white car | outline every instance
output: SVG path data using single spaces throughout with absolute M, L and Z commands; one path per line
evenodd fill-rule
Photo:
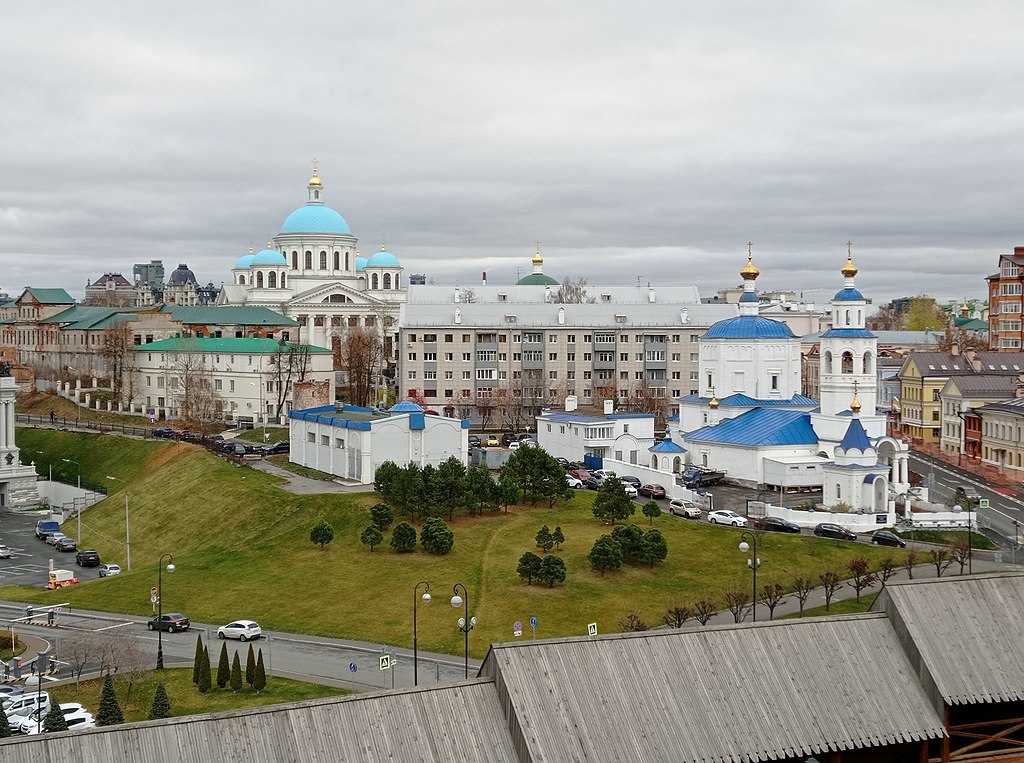
M 96 727 L 94 716 L 79 703 L 63 703 L 59 706 L 70 731 Z M 45 712 L 40 714 L 39 711 L 34 711 L 21 723 L 18 732 L 27 735 L 34 735 L 42 732 L 42 727 L 45 720 Z
M 99 577 L 103 577 L 117 575 L 121 573 L 121 567 L 117 564 L 102 564 L 99 568 Z
M 725 524 L 737 527 L 745 527 L 747 523 L 746 518 L 730 510 L 725 509 L 708 512 L 708 521 L 713 524 Z
M 628 483 L 622 482 L 623 488 L 626 494 L 630 498 L 635 498 L 638 496 L 638 492 L 636 488 L 632 485 Z
M 699 519 L 701 516 L 701 509 L 694 502 L 683 499 L 672 499 L 669 503 L 669 510 L 671 514 L 693 519 Z
M 50 545 L 56 545 L 58 541 L 63 539 L 67 537 L 64 533 L 60 532 L 56 532 L 46 535 L 45 542 Z
M 219 627 L 217 632 L 218 638 L 222 639 L 231 638 L 236 638 L 243 642 L 252 639 L 258 639 L 261 634 L 261 628 L 257 622 L 250 620 L 236 620 L 226 625 Z
M 566 473 L 566 481 L 569 487 L 575 489 L 581 489 L 583 486 L 583 482 L 579 479 L 570 474 Z
M 2 709 L 7 716 L 9 725 L 13 728 L 18 725 L 33 711 L 40 707 L 44 714 L 50 710 L 50 697 L 47 691 L 17 695 L 3 700 Z

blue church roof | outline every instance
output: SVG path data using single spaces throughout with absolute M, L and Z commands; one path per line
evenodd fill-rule
M 687 449 L 672 441 L 671 438 L 666 437 L 666 438 L 649 448 L 649 452 L 660 453 L 685 453 Z
M 844 288 L 835 294 L 832 301 L 864 301 L 865 299 L 859 290 L 852 288 Z
M 421 406 L 409 400 L 404 400 L 390 407 L 388 412 L 423 412 L 424 410 Z
M 875 335 L 867 329 L 859 329 L 848 328 L 844 329 L 830 329 L 819 336 L 822 338 L 874 338 Z
M 383 250 L 375 253 L 370 257 L 366 263 L 365 267 L 400 267 L 398 259 L 391 253 Z
M 363 270 L 367 264 L 367 259 L 361 256 L 357 256 L 355 259 L 355 267 L 357 271 Z
M 251 261 L 251 265 L 286 265 L 287 261 L 284 255 L 279 251 L 270 249 L 266 249 L 257 253 Z
M 244 269 L 250 267 L 254 258 L 255 258 L 255 254 L 250 253 L 240 257 L 236 263 L 235 268 L 238 269 Z
M 806 445 L 817 445 L 818 438 L 810 422 L 810 416 L 808 412 L 773 408 L 756 408 L 734 418 L 726 420 L 716 426 L 708 426 L 686 434 L 685 438 L 688 443 L 702 442 L 749 446 Z
M 865 451 L 871 448 L 871 443 L 859 419 L 855 417 L 851 419 L 844 437 L 839 446 L 843 451 L 855 450 Z
M 747 407 L 775 407 L 798 406 L 818 406 L 818 401 L 796 393 L 790 399 L 757 399 L 738 393 L 719 400 L 720 405 L 726 406 Z
M 757 316 L 738 316 L 720 321 L 712 325 L 701 339 L 772 339 L 795 338 L 794 334 L 786 323 Z
M 347 234 L 351 233 L 349 226 L 341 214 L 334 210 L 321 204 L 310 203 L 293 211 L 286 219 L 281 227 L 281 233 L 314 233 Z

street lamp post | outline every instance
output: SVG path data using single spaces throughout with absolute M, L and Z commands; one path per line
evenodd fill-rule
M 158 565 L 158 618 L 157 622 L 158 644 L 157 661 L 156 668 L 161 671 L 164 667 L 162 645 L 162 573 L 164 569 L 164 565 L 163 561 L 166 556 L 168 561 L 166 568 L 169 573 L 174 573 L 175 567 L 172 562 L 173 556 L 169 553 L 164 553 L 160 558 Z
M 757 543 L 756 536 L 752 533 L 748 531 L 744 531 L 741 535 L 741 542 L 738 547 L 741 552 L 745 553 L 749 550 L 752 550 L 752 558 L 748 558 L 748 567 L 752 568 L 753 576 L 753 621 L 756 622 L 757 586 L 757 570 L 760 564 L 760 561 L 757 555 Z
M 417 583 L 414 589 L 413 605 L 414 623 L 414 688 L 417 684 L 418 680 L 418 652 L 417 629 L 417 605 L 420 598 L 418 595 L 418 590 L 420 586 L 424 586 L 424 591 L 422 595 L 422 601 L 428 604 L 431 600 L 428 582 L 424 580 Z
M 465 678 L 468 678 L 468 643 L 469 633 L 474 627 L 477 622 L 476 616 L 470 618 L 468 614 L 468 592 L 464 585 L 460 583 L 456 583 L 453 589 L 455 595 L 451 598 L 451 604 L 455 609 L 461 605 L 465 604 L 465 616 L 459 619 L 458 626 L 465 636 Z M 463 596 L 458 595 L 460 587 L 462 590 Z
M 972 514 L 972 507 L 968 505 L 967 510 L 968 540 L 968 562 L 969 574 L 973 574 L 972 564 L 973 550 L 973 538 L 972 525 L 973 521 Z
M 108 480 L 120 482 L 125 485 L 125 515 L 126 537 L 126 569 L 131 570 L 130 543 L 129 508 L 129 492 L 125 481 L 113 476 L 107 475 Z
M 36 683 L 36 691 L 37 697 L 34 711 L 37 721 L 37 734 L 41 732 L 41 728 L 43 716 L 41 712 L 41 703 L 42 667 L 45 663 L 46 657 L 44 653 L 37 653 L 36 657 L 31 664 L 36 675 L 26 678 L 26 685 L 28 685 L 29 681 L 34 679 Z

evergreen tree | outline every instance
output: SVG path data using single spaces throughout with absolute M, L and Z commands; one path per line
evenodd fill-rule
M 538 572 L 537 577 L 540 582 L 545 582 L 551 587 L 557 582 L 564 582 L 567 574 L 566 567 L 563 560 L 558 555 L 548 555 L 543 558 Z
M 383 542 L 383 535 L 376 525 L 368 525 L 363 531 L 360 536 L 360 542 L 364 545 L 368 546 L 372 552 L 376 546 Z
M 208 649 L 204 648 L 204 655 L 200 667 L 200 677 L 197 685 L 200 692 L 205 693 L 209 691 L 212 687 L 210 657 Z
M 662 510 L 658 504 L 653 499 L 646 502 L 642 508 L 642 512 L 644 515 L 649 517 L 649 523 L 653 524 L 654 519 L 661 516 Z
M 438 497 L 437 508 L 442 513 L 447 513 L 449 522 L 453 521 L 453 511 L 465 505 L 465 497 L 467 477 L 466 469 L 460 460 L 453 456 L 440 464 L 434 476 L 434 491 Z
M 420 534 L 420 543 L 428 553 L 439 555 L 445 555 L 451 550 L 454 540 L 454 534 L 443 519 L 437 517 L 426 520 Z
M 244 673 L 245 677 L 245 681 L 251 688 L 255 682 L 256 664 L 252 643 L 250 642 L 248 646 Z
M 390 506 L 385 503 L 379 503 L 370 508 L 371 521 L 376 528 L 382 532 L 391 526 L 394 521 L 394 514 Z
M 555 530 L 552 533 L 551 537 L 555 544 L 556 549 L 560 550 L 561 544 L 565 542 L 565 539 L 560 526 L 556 526 Z
M 223 689 L 228 683 L 230 679 L 230 668 L 228 651 L 226 646 L 226 642 L 222 642 L 222 647 L 219 658 L 216 680 L 216 684 L 219 689 Z
M 631 516 L 635 511 L 635 504 L 626 494 L 623 484 L 615 477 L 611 477 L 604 480 L 599 489 L 598 494 L 593 503 L 592 511 L 595 517 L 607 524 L 614 524 Z
M 7 738 L 12 736 L 12 732 L 6 713 L 0 711 L 0 739 Z
M 233 658 L 230 676 L 230 683 L 234 692 L 238 692 L 242 687 L 242 675 L 239 656 L 237 651 L 236 651 Z
M 610 536 L 620 545 L 623 561 L 629 563 L 638 563 L 642 560 L 644 533 L 637 525 L 630 524 L 614 527 Z
M 258 693 L 262 691 L 266 686 L 267 682 L 267 678 L 261 649 L 259 649 L 255 674 L 255 678 L 253 686 Z
M 485 510 L 497 510 L 499 506 L 498 487 L 487 468 L 482 466 L 473 466 L 467 470 L 464 502 L 470 515 L 483 514 Z
M 68 727 L 65 716 L 58 703 L 53 702 L 42 723 L 42 731 L 47 733 L 52 732 L 67 731 Z
M 537 533 L 535 537 L 536 545 L 546 554 L 554 545 L 554 540 L 547 524 L 545 524 Z
M 640 556 L 640 560 L 648 564 L 652 569 L 656 562 L 664 561 L 668 552 L 667 543 L 663 535 L 656 529 L 650 529 L 644 535 L 641 545 Z
M 603 576 L 606 571 L 620 569 L 622 562 L 622 550 L 618 542 L 609 535 L 602 535 L 595 542 L 588 556 L 592 569 L 598 572 Z
M 396 525 L 392 533 L 390 544 L 394 551 L 401 553 L 409 553 L 415 550 L 417 535 L 415 528 L 407 522 L 403 521 Z
M 197 633 L 196 647 L 194 659 L 193 672 L 193 683 L 198 685 L 201 669 L 201 665 L 204 654 L 204 648 L 201 634 Z
M 542 558 L 531 552 L 526 552 L 520 557 L 517 570 L 518 575 L 523 579 L 527 579 L 528 585 L 532 585 L 532 579 L 538 575 L 542 561 Z
M 310 535 L 310 541 L 319 545 L 321 550 L 334 539 L 334 530 L 332 526 L 324 520 L 320 520 L 311 528 Z
M 124 723 L 124 716 L 119 704 L 114 686 L 112 674 L 108 672 L 104 679 L 96 722 L 97 726 L 106 726 Z
M 159 682 L 155 694 L 148 719 L 151 720 L 167 718 L 171 717 L 171 707 L 169 697 L 163 682 Z

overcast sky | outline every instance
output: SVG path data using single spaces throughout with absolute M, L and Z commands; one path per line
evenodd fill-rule
M 26 285 L 67 288 L 75 296 L 106 270 L 131 275 L 132 264 L 160 258 L 168 271 L 187 262 L 202 283 L 230 280 L 230 268 L 252 243 L 260 250 L 291 210 L 305 202 L 312 157 L 318 158 L 327 203 L 345 216 L 365 255 L 386 244 L 407 269 L 442 283 L 510 283 L 526 272 L 538 240 L 548 275 L 586 278 L 591 283 L 697 284 L 705 296 L 736 283 L 751 240 L 761 289 L 790 288 L 818 302 L 839 288 L 847 241 L 852 239 L 859 287 L 877 303 L 905 294 L 929 293 L 941 299 L 981 298 L 999 255 L 1023 243 L 1024 57 L 1019 52 L 1024 2 L 997 2 L 556 2 L 495 3 L 395 0 L 385 3 L 182 2 L 154 4 L 105 0 L 101 3 L 6 3 L 0 33 L 0 290 L 16 295 Z

